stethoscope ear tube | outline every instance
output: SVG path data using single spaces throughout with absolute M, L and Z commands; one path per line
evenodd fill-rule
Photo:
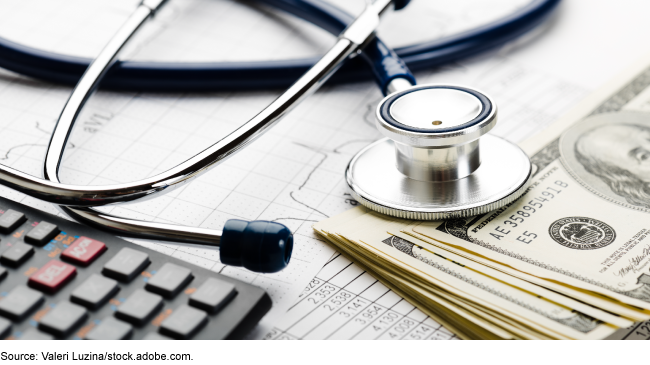
M 101 84 L 101 88 L 123 90 L 184 92 L 210 90 L 240 90 L 286 88 L 308 70 L 319 58 L 258 62 L 171 63 L 153 62 L 117 61 Z M 395 49 L 396 54 L 414 71 L 431 68 L 497 47 L 528 31 L 547 18 L 557 6 L 561 0 L 534 0 L 510 15 L 489 24 L 467 32 L 421 44 Z M 29 76 L 53 82 L 75 85 L 92 60 L 44 51 L 20 45 L 0 37 L 0 67 Z M 338 34 L 355 18 L 335 7 L 318 0 L 260 0 L 267 4 L 289 12 L 310 22 L 333 34 Z M 332 78 L 332 82 L 352 82 L 372 77 L 372 73 L 366 64 L 353 58 Z M 396 8 L 405 5 L 406 1 L 395 1 Z
M 366 61 L 371 67 L 376 82 L 384 95 L 388 95 L 388 85 L 395 79 L 400 78 L 408 80 L 411 85 L 415 85 L 416 81 L 414 77 L 405 62 L 390 48 L 383 43 L 380 39 L 375 37 L 364 48 L 362 54 Z
M 151 0 L 152 8 L 143 2 L 89 67 L 83 67 L 84 76 L 79 80 L 58 121 L 46 154 L 44 174 L 49 181 L 39 182 L 37 178 L 23 179 L 10 169 L 0 166 L 0 172 L 7 176 L 3 183 L 19 185 L 17 189 L 37 198 L 56 196 L 59 204 L 74 206 L 96 206 L 135 200 L 142 196 L 151 197 L 159 193 L 181 185 L 245 147 L 276 123 L 298 101 L 317 89 L 349 58 L 357 54 L 365 47 L 365 57 L 369 61 L 376 79 L 385 94 L 399 84 L 414 84 L 415 80 L 406 65 L 397 54 L 375 37 L 374 33 L 381 14 L 391 5 L 391 0 L 377 0 L 352 22 L 339 20 L 347 16 L 343 13 L 329 13 L 326 24 L 330 30 L 351 23 L 343 31 L 334 46 L 317 62 L 305 64 L 301 61 L 276 61 L 256 69 L 259 63 L 213 68 L 214 64 L 174 64 L 114 62 L 118 52 L 140 26 L 162 4 L 161 0 Z M 249 79 L 264 80 L 264 87 L 272 87 L 276 79 L 269 80 L 259 73 L 274 67 L 291 72 L 305 72 L 300 78 L 283 79 L 293 83 L 280 97 L 234 132 L 195 156 L 173 168 L 158 175 L 137 182 L 103 187 L 99 194 L 91 188 L 83 186 L 61 185 L 58 178 L 58 167 L 70 133 L 81 108 L 103 77 L 107 77 L 109 85 L 124 76 L 119 73 L 127 69 L 130 63 L 131 67 L 128 83 L 139 83 L 151 76 L 154 83 L 144 82 L 144 89 L 155 84 L 157 91 L 168 90 L 190 84 L 199 88 L 228 85 L 232 88 L 248 88 L 251 84 L 229 85 L 236 79 L 221 80 L 216 83 L 192 84 L 198 81 L 185 78 L 187 71 L 205 81 L 207 76 L 202 72 L 235 74 L 235 79 L 243 69 Z M 257 272 L 277 272 L 288 263 L 293 245 L 293 237 L 288 229 L 279 223 L 256 221 L 251 223 L 235 220 L 229 221 L 223 231 L 179 226 L 162 223 L 146 222 L 113 216 L 88 208 L 61 208 L 72 216 L 97 227 L 125 236 L 205 244 L 215 246 L 221 244 L 223 261 L 232 265 L 243 266 Z M 43 65 L 38 57 L 48 53 L 40 51 L 32 52 L 27 62 L 20 61 L 25 52 L 31 52 L 29 48 L 5 42 L 0 38 L 0 66 L 10 65 L 29 75 L 31 69 L 39 75 L 48 75 L 76 82 L 78 78 L 70 74 L 56 74 L 60 70 L 69 71 L 86 65 L 70 57 L 56 55 L 55 71 Z M 269 0 L 269 2 L 295 6 L 297 10 L 308 8 L 316 9 L 323 4 L 315 0 Z M 467 42 L 455 45 L 461 48 L 482 38 L 477 34 Z M 397 9 L 409 1 L 393 1 Z M 324 12 L 331 11 L 330 5 L 320 8 Z M 544 5 L 559 1 L 545 0 Z M 502 38 L 511 35 L 497 32 Z
M 281 271 L 289 264 L 293 248 L 293 235 L 287 227 L 277 222 L 263 221 L 247 221 L 235 219 L 227 220 L 222 231 L 211 229 L 190 227 L 152 222 L 138 221 L 138 226 L 133 226 L 133 220 L 113 216 L 88 208 L 80 208 L 72 209 L 65 207 L 60 207 L 64 212 L 76 220 L 100 229 L 109 231 L 120 236 L 144 239 L 161 239 L 161 233 L 166 232 L 166 240 L 206 246 L 220 247 L 220 259 L 223 264 L 232 266 L 243 267 L 255 272 L 270 273 Z
M 230 220 L 223 232 L 209 229 L 179 226 L 163 223 L 141 221 L 106 214 L 90 208 L 72 208 L 80 205 L 78 199 L 96 206 L 134 200 L 141 196 L 150 197 L 186 182 L 245 147 L 271 127 L 300 100 L 316 90 L 350 57 L 357 54 L 363 47 L 374 39 L 374 32 L 380 16 L 391 4 L 391 0 L 378 0 L 342 32 L 334 46 L 306 73 L 266 108 L 239 128 L 202 152 L 173 168 L 155 176 L 138 182 L 102 187 L 100 195 L 85 186 L 69 186 L 60 184 L 58 174 L 59 164 L 70 134 L 80 111 L 124 45 L 155 10 L 141 4 L 88 68 L 73 91 L 60 116 L 47 149 L 44 167 L 44 176 L 49 182 L 30 184 L 29 194 L 37 198 L 58 191 L 57 196 L 65 195 L 68 207 L 62 207 L 63 211 L 80 220 L 96 227 L 124 236 L 221 246 L 223 260 L 230 265 L 243 266 L 256 272 L 276 272 L 288 265 L 293 245 L 293 237 L 289 229 L 278 223 L 261 221 L 249 222 Z M 0 172 L 10 175 L 9 169 L 0 166 Z M 123 195 L 125 189 L 129 195 Z

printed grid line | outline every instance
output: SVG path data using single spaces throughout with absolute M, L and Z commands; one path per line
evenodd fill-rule
M 288 339 L 459 339 L 453 334 L 372 278 L 359 288 L 350 290 L 346 289 L 363 277 L 368 280 L 369 275 L 364 271 L 359 273 L 353 268 L 357 266 L 338 254 L 332 261 L 328 262 L 323 269 L 306 288 L 300 300 L 289 309 L 288 313 L 299 312 L 299 314 L 287 318 L 266 335 L 265 339 L 279 340 Z M 334 274 L 328 272 L 329 266 L 334 268 Z M 321 279 L 322 275 L 332 276 L 330 279 Z M 350 329 L 355 323 L 359 323 L 356 328 Z M 332 284 L 338 281 L 343 285 Z M 405 306 L 398 311 L 393 309 Z

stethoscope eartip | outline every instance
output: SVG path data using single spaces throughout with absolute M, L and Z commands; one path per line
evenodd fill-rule
M 274 273 L 283 269 L 289 264 L 293 247 L 293 236 L 290 230 L 282 224 L 268 221 L 248 221 L 233 219 L 226 221 L 223 231 L 220 244 L 220 259 L 223 264 L 233 266 L 242 266 L 252 271 L 262 273 Z

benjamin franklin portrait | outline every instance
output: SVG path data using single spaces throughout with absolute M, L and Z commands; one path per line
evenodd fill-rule
M 575 178 L 590 190 L 609 200 L 635 209 L 650 211 L 650 114 L 635 112 L 619 112 L 594 116 L 577 123 L 566 131 L 560 142 L 560 150 L 564 165 Z

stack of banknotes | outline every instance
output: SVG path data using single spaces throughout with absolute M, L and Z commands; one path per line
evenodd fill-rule
M 463 339 L 601 339 L 609 337 L 619 329 L 650 319 L 650 57 L 629 69 L 540 134 L 520 146 L 531 156 L 534 175 L 526 192 L 521 198 L 507 206 L 482 216 L 449 219 L 444 221 L 408 221 L 375 213 L 360 206 L 314 225 L 315 231 L 393 290 Z M 638 336 L 650 337 L 649 331 Z

